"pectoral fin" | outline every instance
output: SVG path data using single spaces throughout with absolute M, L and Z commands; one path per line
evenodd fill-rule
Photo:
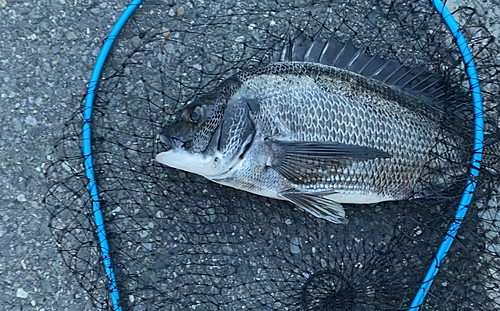
M 324 196 L 316 194 L 294 193 L 282 193 L 281 195 L 285 198 L 306 211 L 319 218 L 321 218 L 337 224 L 344 223 L 346 222 L 345 217 L 345 213 L 344 209 L 341 204 L 329 199 Z
M 354 161 L 364 161 L 377 158 L 389 158 L 391 155 L 379 149 L 363 146 L 338 143 L 320 142 L 307 142 L 281 141 L 268 139 L 267 141 L 272 151 L 272 155 L 269 165 L 284 177 L 295 183 L 305 183 L 319 178 L 327 172 L 331 171 L 337 167 L 342 166 Z

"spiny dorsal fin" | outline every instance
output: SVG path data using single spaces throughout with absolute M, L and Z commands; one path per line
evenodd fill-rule
M 308 37 L 301 32 L 292 40 L 288 40 L 281 51 L 275 51 L 271 59 L 272 62 L 287 62 L 294 61 L 318 63 L 343 69 L 377 80 L 394 88 L 402 90 L 419 97 L 423 97 L 429 100 L 436 102 L 439 108 L 442 108 L 439 103 L 445 95 L 445 89 L 443 81 L 439 75 L 430 73 L 422 66 L 411 68 L 406 67 L 395 60 L 385 60 L 376 55 L 371 56 L 363 52 L 363 48 L 359 49 L 355 47 L 350 39 L 345 43 L 339 42 L 333 35 L 326 41 L 319 38 L 320 32 L 313 38 Z

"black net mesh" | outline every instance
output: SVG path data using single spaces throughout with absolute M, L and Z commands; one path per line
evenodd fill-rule
M 403 310 L 408 308 L 452 220 L 466 181 L 457 189 L 450 189 L 446 197 L 382 203 L 369 206 L 346 205 L 348 225 L 335 225 L 305 213 L 288 203 L 257 196 L 215 184 L 199 176 L 168 168 L 155 162 L 154 158 L 160 149 L 157 139 L 162 128 L 176 111 L 188 102 L 210 91 L 224 79 L 241 70 L 269 62 L 270 55 L 300 31 L 310 37 L 319 32 L 326 38 L 334 34 L 342 42 L 350 40 L 369 54 L 397 60 L 409 67 L 420 65 L 443 76 L 447 84 L 445 108 L 453 111 L 472 106 L 466 74 L 453 38 L 432 6 L 427 1 L 351 0 L 327 1 L 318 0 L 284 1 L 151 1 L 145 3 L 130 20 L 118 39 L 107 63 L 98 89 L 92 123 L 92 142 L 96 175 L 122 306 L 126 310 Z M 471 46 L 479 74 L 486 108 L 486 165 L 482 168 L 475 196 L 463 225 L 425 301 L 422 310 L 500 310 L 500 214 L 498 208 L 498 132 L 500 68 L 496 43 L 471 8 L 460 8 L 454 14 Z M 66 124 L 52 154 L 53 164 L 46 173 L 52 185 L 45 201 L 52 214 L 51 228 L 67 265 L 100 310 L 111 310 L 107 280 L 102 264 L 83 164 L 81 133 L 81 107 Z M 435 159 L 446 160 L 446 154 L 435 153 Z M 471 150 L 471 145 L 450 147 Z M 443 127 L 454 121 L 445 117 Z M 470 130 L 462 133 L 472 140 Z

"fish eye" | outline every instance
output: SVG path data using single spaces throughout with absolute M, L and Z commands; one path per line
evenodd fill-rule
M 193 123 L 193 124 L 196 123 L 201 119 L 202 115 L 202 108 L 199 106 L 197 106 L 191 111 L 187 118 L 188 122 Z

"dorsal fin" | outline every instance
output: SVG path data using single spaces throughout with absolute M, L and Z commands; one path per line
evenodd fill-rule
M 377 80 L 394 88 L 399 89 L 418 97 L 422 97 L 436 103 L 439 108 L 442 108 L 441 101 L 445 94 L 445 85 L 440 76 L 429 72 L 422 66 L 418 66 L 411 68 L 406 67 L 395 60 L 385 60 L 376 55 L 371 56 L 365 53 L 363 48 L 359 49 L 355 47 L 351 40 L 344 43 L 339 42 L 333 35 L 326 41 L 319 38 L 320 32 L 313 38 L 308 37 L 301 32 L 296 35 L 294 39 L 288 40 L 281 51 L 275 51 L 271 58 L 271 62 L 307 62 L 318 63 L 344 69 Z

